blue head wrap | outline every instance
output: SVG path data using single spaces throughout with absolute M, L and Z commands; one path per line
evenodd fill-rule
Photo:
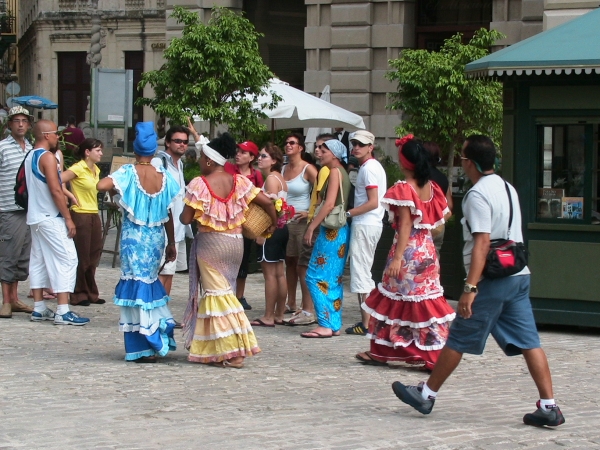
M 154 122 L 150 121 L 151 122 L 138 122 L 136 125 L 136 137 L 133 143 L 134 152 L 140 156 L 153 156 L 157 148 L 157 135 L 154 130 Z
M 324 142 L 324 143 L 329 150 L 333 153 L 336 158 L 342 161 L 346 162 L 347 158 L 347 152 L 348 150 L 344 144 L 340 141 L 336 139 L 330 139 Z

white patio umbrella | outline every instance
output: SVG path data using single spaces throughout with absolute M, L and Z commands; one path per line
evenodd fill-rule
M 270 118 L 263 121 L 267 126 L 269 130 L 318 127 L 343 127 L 350 130 L 365 129 L 364 120 L 358 115 L 326 101 L 297 89 L 278 79 L 271 79 L 266 95 L 260 96 L 254 107 L 261 110 Z M 271 90 L 281 98 L 276 107 L 271 110 L 261 108 L 260 104 L 269 103 L 271 98 Z
M 306 151 L 309 153 L 314 153 L 314 145 L 316 142 L 318 136 L 325 133 L 331 133 L 333 128 L 317 128 L 313 127 L 306 130 L 305 136 L 306 134 L 305 141 Z M 330 102 L 330 86 L 326 85 L 323 90 L 321 94 L 320 99 L 327 102 Z

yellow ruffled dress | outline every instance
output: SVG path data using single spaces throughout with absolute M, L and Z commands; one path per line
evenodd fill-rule
M 241 232 L 241 226 L 245 220 L 244 214 L 249 204 L 260 191 L 245 177 L 235 174 L 233 187 L 227 198 L 222 198 L 213 193 L 204 177 L 194 178 L 187 187 L 187 192 L 184 202 L 196 211 L 194 218 L 198 223 L 198 229 L 190 255 L 190 296 L 183 322 L 185 345 L 189 352 L 188 361 L 207 363 L 224 361 L 238 356 L 247 357 L 260 352 L 255 335 L 242 306 L 235 295 L 236 278 L 243 254 L 243 242 Z M 191 264 L 192 257 L 196 258 L 197 264 Z M 198 301 L 198 287 L 201 293 Z

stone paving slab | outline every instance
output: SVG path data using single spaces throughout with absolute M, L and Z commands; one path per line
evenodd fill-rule
M 412 384 L 426 378 L 424 373 L 414 369 L 364 366 L 354 360 L 354 353 L 368 349 L 368 341 L 362 337 L 344 335 L 330 339 L 300 339 L 299 333 L 308 327 L 257 328 L 255 332 L 263 352 L 248 360 L 243 370 L 224 369 L 187 362 L 179 332 L 179 348 L 155 365 L 125 363 L 122 336 L 118 329 L 118 308 L 110 304 L 72 308 L 93 321 L 85 327 L 55 326 L 51 322 L 33 323 L 26 314 L 15 314 L 11 320 L 0 319 L 0 449 L 160 449 L 164 448 L 201 449 L 398 449 L 477 449 L 600 448 L 600 408 L 598 396 L 600 381 L 600 332 L 589 330 L 544 328 L 540 336 L 549 357 L 558 401 L 568 422 L 555 429 L 539 429 L 522 425 L 522 414 L 535 410 L 536 391 L 522 357 L 506 358 L 491 339 L 483 356 L 467 356 L 441 392 L 431 415 L 425 417 L 400 402 L 389 387 L 395 379 Z M 110 268 L 111 255 L 104 255 L 97 275 L 102 297 L 110 300 L 120 271 Z M 261 316 L 264 296 L 262 274 L 249 275 L 246 296 L 255 309 L 247 313 L 250 319 Z M 177 274 L 174 280 L 172 311 L 181 318 L 187 296 L 187 275 Z M 344 301 L 344 325 L 350 325 L 360 318 L 356 299 L 347 292 Z M 18 291 L 25 299 L 28 286 L 23 282 Z

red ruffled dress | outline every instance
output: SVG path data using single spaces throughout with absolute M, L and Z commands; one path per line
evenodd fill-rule
M 431 234 L 431 230 L 444 223 L 444 215 L 449 212 L 445 195 L 435 183 L 430 183 L 432 187 L 430 200 L 421 201 L 415 190 L 406 181 L 399 181 L 387 191 L 382 201 L 389 213 L 393 228 L 397 230 L 398 224 L 397 214 L 399 207 L 410 207 L 412 226 L 409 239 L 402 258 L 402 268 L 399 278 L 391 278 L 384 273 L 382 281 L 371 293 L 361 307 L 371 315 L 367 337 L 371 340 L 370 353 L 378 360 L 389 362 L 402 362 L 432 369 L 435 364 L 448 336 L 450 323 L 455 317 L 454 311 L 445 299 L 439 276 L 439 264 Z M 386 271 L 395 253 L 398 235 L 396 230 L 392 247 L 388 256 Z

